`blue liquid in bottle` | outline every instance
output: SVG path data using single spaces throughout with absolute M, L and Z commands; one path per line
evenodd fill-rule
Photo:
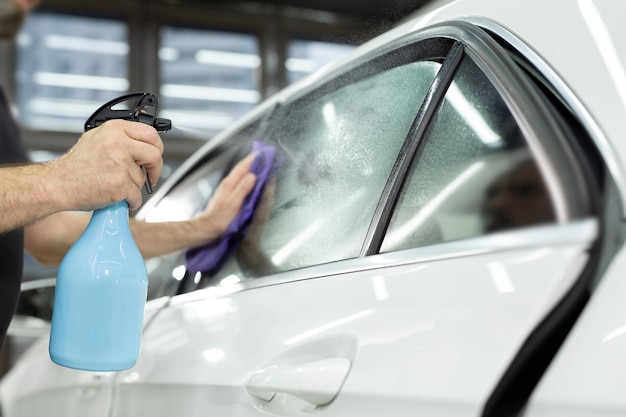
M 144 261 L 131 235 L 128 220 L 128 205 L 125 201 L 108 206 L 93 213 L 90 223 L 81 236 L 68 252 L 60 265 L 57 281 L 53 312 L 49 351 L 51 359 L 59 365 L 77 369 L 95 371 L 116 371 L 130 368 L 135 364 L 139 354 L 148 282 L 147 272 Z

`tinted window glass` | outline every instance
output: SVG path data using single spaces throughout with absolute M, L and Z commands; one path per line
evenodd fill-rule
M 259 140 L 275 149 L 274 167 L 250 226 L 235 252 L 218 272 L 198 274 L 186 270 L 182 252 L 147 262 L 150 278 L 150 297 L 174 293 L 184 279 L 183 291 L 190 291 L 197 283 L 201 286 L 235 282 L 249 278 L 355 257 L 359 254 L 374 211 L 397 155 L 440 65 L 430 60 L 389 68 L 372 75 L 371 69 L 364 69 L 363 75 L 346 76 L 295 100 L 281 105 L 270 118 L 263 117 L 231 137 L 220 150 L 216 150 L 163 198 L 145 217 L 147 221 L 179 220 L 190 218 L 204 208 L 216 187 L 232 166 L 248 152 L 254 140 Z
M 259 276 L 358 256 L 380 195 L 402 144 L 439 66 L 433 62 L 419 62 L 397 67 L 365 78 L 353 79 L 343 87 L 322 93 L 318 91 L 283 107 L 264 136 L 264 141 L 276 148 L 279 162 L 275 177 L 270 181 L 251 228 L 240 248 L 220 276 L 234 275 L 238 277 Z
M 555 221 L 554 209 L 542 177 L 519 128 L 514 118 L 493 86 L 469 58 L 465 58 L 461 65 L 429 130 L 421 145 L 401 194 L 381 249 L 384 252 L 440 242 L 461 239 L 498 231 Z

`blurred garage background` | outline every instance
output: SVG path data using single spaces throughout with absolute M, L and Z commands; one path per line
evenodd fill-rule
M 270 95 L 400 22 L 415 10 L 427 6 L 428 0 L 290 0 L 242 1 L 222 0 L 112 0 L 97 2 L 66 0 L 43 0 L 42 4 L 29 18 L 16 42 L 0 42 L 0 83 L 15 105 L 15 112 L 23 131 L 23 141 L 34 160 L 48 160 L 69 149 L 77 139 L 88 116 L 103 103 L 129 92 L 154 91 L 160 98 L 160 115 L 172 119 L 175 129 L 162 136 L 165 144 L 163 176 L 167 176 L 207 140 Z M 31 339 L 28 335 L 8 337 L 0 355 L 0 375 L 4 374 Z M 27 259 L 25 280 L 55 276 L 56 271 Z M 23 305 L 19 308 L 48 308 L 45 306 Z

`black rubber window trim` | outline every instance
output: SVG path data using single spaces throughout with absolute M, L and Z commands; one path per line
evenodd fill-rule
M 392 216 L 399 192 L 402 188 L 411 164 L 416 154 L 424 134 L 429 126 L 434 114 L 441 104 L 443 98 L 464 56 L 464 46 L 459 42 L 455 42 L 450 49 L 442 65 L 434 79 L 424 100 L 414 120 L 395 162 L 377 205 L 360 254 L 361 257 L 377 254 L 382 244 L 383 239 Z

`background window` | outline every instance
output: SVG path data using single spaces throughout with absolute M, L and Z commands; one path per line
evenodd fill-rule
M 384 252 L 482 235 L 488 233 L 556 221 L 553 205 L 540 172 L 513 116 L 491 83 L 469 58 L 465 58 L 445 96 L 444 100 L 421 144 L 401 193 L 381 249 Z
M 161 108 L 160 115 L 176 121 L 176 127 L 212 133 L 218 132 L 254 107 L 260 101 L 259 82 L 260 61 L 258 41 L 254 35 L 248 34 L 184 28 L 166 26 L 161 29 L 161 42 L 159 52 L 161 83 L 160 90 Z
M 17 63 L 16 72 L 18 113 L 22 125 L 35 130 L 50 130 L 74 132 L 82 132 L 84 123 L 89 116 L 104 103 L 116 97 L 127 93 L 129 86 L 127 71 L 129 47 L 126 22 L 116 20 L 47 13 L 32 13 L 26 22 L 17 41 Z
M 168 165 L 177 166 L 209 139 L 270 94 L 287 85 L 286 59 L 291 55 L 290 67 L 294 66 L 293 80 L 336 57 L 326 52 L 337 45 L 331 43 L 300 40 L 306 36 L 313 39 L 333 36 L 355 46 L 383 31 L 388 22 L 373 28 L 369 19 L 332 13 L 332 23 L 319 20 L 316 14 L 286 12 L 285 7 L 272 7 L 261 14 L 251 13 L 234 4 L 195 4 L 177 5 L 139 0 L 124 2 L 103 3 L 79 2 L 46 2 L 32 13 L 14 42 L 7 42 L 0 50 L 0 75 L 5 92 L 14 105 L 23 134 L 23 144 L 29 150 L 45 150 L 61 153 L 72 147 L 88 116 L 103 104 L 126 93 L 146 91 L 156 93 L 161 100 L 160 114 L 172 119 L 175 129 L 163 137 L 166 143 L 164 159 Z M 318 63 L 298 61 L 309 56 Z M 293 38 L 292 53 L 287 51 Z
M 318 41 L 294 39 L 289 42 L 287 59 L 285 63 L 287 71 L 288 82 L 291 83 L 298 80 L 320 68 L 324 65 L 337 59 L 343 56 L 355 48 L 353 45 L 342 44 Z

